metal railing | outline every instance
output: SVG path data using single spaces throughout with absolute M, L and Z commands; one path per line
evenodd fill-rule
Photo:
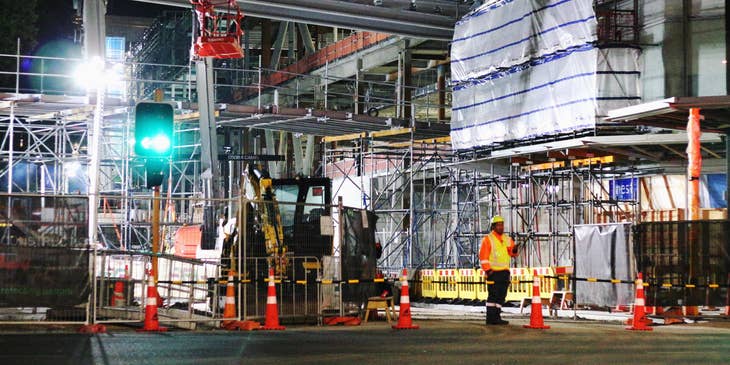
M 144 319 L 144 312 L 147 293 L 146 284 L 150 274 L 149 269 L 154 256 L 158 262 L 158 272 L 157 291 L 163 305 L 158 309 L 160 323 L 187 322 L 200 322 L 213 323 L 221 318 L 217 299 L 220 294 L 217 290 L 217 286 L 210 284 L 219 280 L 221 276 L 219 264 L 169 255 L 130 251 L 99 250 L 95 259 L 97 268 L 94 281 L 96 297 L 92 323 L 122 323 L 139 322 Z M 122 291 L 122 301 L 115 291 Z

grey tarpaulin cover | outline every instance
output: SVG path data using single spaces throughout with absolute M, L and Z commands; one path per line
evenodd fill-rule
M 575 261 L 575 278 L 619 279 L 624 280 L 633 280 L 634 261 L 629 239 L 630 224 L 607 224 L 605 225 L 575 225 L 575 242 L 576 246 Z M 625 305 L 633 303 L 633 284 L 618 284 L 599 282 L 590 282 L 578 280 L 576 286 L 576 304 L 607 306 Z

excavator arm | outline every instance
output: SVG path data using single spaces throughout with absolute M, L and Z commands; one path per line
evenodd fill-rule
M 272 180 L 268 173 L 264 170 L 255 168 L 253 165 L 249 165 L 246 170 L 245 176 L 249 186 L 245 191 L 246 196 L 250 200 L 252 205 L 261 230 L 264 236 L 266 253 L 270 258 L 270 264 L 275 267 L 277 274 L 282 274 L 286 271 L 287 262 L 286 258 L 287 248 L 284 242 L 284 237 L 279 204 L 273 191 L 273 185 Z

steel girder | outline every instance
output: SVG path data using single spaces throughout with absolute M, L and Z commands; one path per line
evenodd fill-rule
M 449 41 L 452 39 L 454 24 L 457 16 L 451 16 L 419 12 L 410 9 L 392 8 L 356 3 L 340 0 L 273 0 L 269 1 L 255 0 L 238 0 L 239 5 L 246 15 L 277 20 L 300 22 L 308 24 L 328 26 L 379 32 L 418 38 Z M 190 7 L 189 0 L 134 0 L 136 1 L 180 7 Z

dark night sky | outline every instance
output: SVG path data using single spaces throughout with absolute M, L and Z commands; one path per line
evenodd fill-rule
M 74 26 L 73 21 L 75 13 L 72 0 L 38 0 L 38 40 L 41 44 L 49 41 L 60 40 L 72 40 L 74 33 Z M 109 0 L 107 4 L 107 14 L 113 15 L 130 16 L 139 16 L 154 17 L 163 10 L 171 8 L 169 7 L 129 0 Z
M 166 9 L 171 9 L 170 7 L 128 0 L 109 0 L 107 6 L 107 13 L 112 15 L 131 16 L 140 16 L 153 17 L 157 14 Z M 179 8 L 171 8 L 174 9 L 181 9 Z

